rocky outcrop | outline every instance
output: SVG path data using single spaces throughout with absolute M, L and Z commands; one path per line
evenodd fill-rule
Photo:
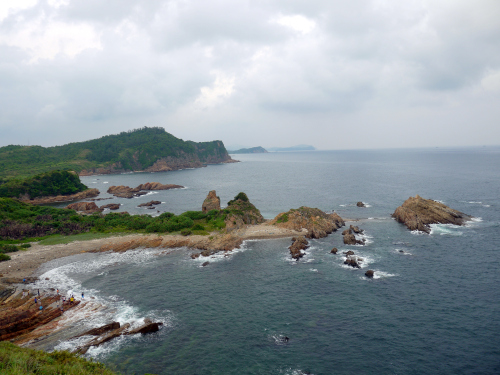
M 308 247 L 308 242 L 305 238 L 304 236 L 301 236 L 296 238 L 292 238 L 293 244 L 289 247 L 290 253 L 293 259 L 298 260 L 306 254 L 305 251 L 309 246 Z
M 77 193 L 69 195 L 63 195 L 43 197 L 39 197 L 32 199 L 27 198 L 25 199 L 21 199 L 22 202 L 39 205 L 62 202 L 67 202 L 89 198 L 97 197 L 100 193 L 99 190 L 94 188 L 95 189 L 88 189 L 84 191 Z
M 219 210 L 221 209 L 220 204 L 220 199 L 216 194 L 216 192 L 217 191 L 213 190 L 209 192 L 202 205 L 202 210 L 205 214 L 206 213 L 212 210 Z
M 106 205 L 100 206 L 100 209 L 104 209 L 117 210 L 120 208 L 120 204 L 108 204 Z
M 111 186 L 107 191 L 108 193 L 121 198 L 131 198 L 147 194 L 147 191 L 154 190 L 165 190 L 183 188 L 183 186 L 172 184 L 162 184 L 158 182 L 146 183 L 142 184 L 137 187 L 133 188 L 126 186 L 121 185 L 119 186 Z
M 368 270 L 365 272 L 365 276 L 368 278 L 373 278 L 374 276 L 374 271 L 372 270 Z
M 356 226 L 350 225 L 350 228 L 348 229 L 353 230 L 351 231 L 357 234 L 360 234 L 364 232 L 363 230 Z
M 366 207 L 366 206 L 363 202 L 359 201 L 360 202 L 357 202 L 356 206 L 359 207 Z
M 146 203 L 142 203 L 137 206 L 139 207 L 150 207 L 161 204 L 161 201 L 156 201 L 152 200 L 152 201 Z
M 359 264 L 360 258 L 358 258 L 354 256 L 347 256 L 344 262 L 344 264 L 345 264 L 354 268 L 361 268 Z
M 324 237 L 346 224 L 337 213 L 327 214 L 319 209 L 306 207 L 303 206 L 298 209 L 293 209 L 285 213 L 281 213 L 271 220 L 270 224 L 285 228 L 291 229 L 299 231 L 303 228 L 307 229 L 307 238 L 322 238 Z
M 343 236 L 343 240 L 344 244 L 349 245 L 363 245 L 365 244 L 364 240 L 360 240 L 356 239 L 355 235 L 351 233 L 347 233 Z
M 334 247 L 330 252 L 332 254 L 337 254 L 338 250 L 338 249 Z
M 240 192 L 234 199 L 228 202 L 228 206 L 225 209 L 228 213 L 225 220 L 226 228 L 227 233 L 241 228 L 245 225 L 255 225 L 264 222 L 264 219 L 260 212 L 249 200 L 245 193 Z
M 69 205 L 64 208 L 68 209 L 72 209 L 78 212 L 86 214 L 91 214 L 97 212 L 101 212 L 104 210 L 100 208 L 93 202 L 78 202 Z
M 416 230 L 428 233 L 430 233 L 430 224 L 445 224 L 464 225 L 465 222 L 472 219 L 473 217 L 453 209 L 441 203 L 428 199 L 421 198 L 418 194 L 414 197 L 410 197 L 399 207 L 395 211 L 392 216 L 394 218 L 399 222 L 404 224 L 411 230 Z

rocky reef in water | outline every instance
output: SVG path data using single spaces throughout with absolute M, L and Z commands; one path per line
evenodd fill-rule
M 464 225 L 465 222 L 471 220 L 472 216 L 463 213 L 453 209 L 439 202 L 429 199 L 425 199 L 417 195 L 414 197 L 410 197 L 399 207 L 395 211 L 392 215 L 397 221 L 406 225 L 408 229 L 430 233 L 430 224 L 445 224 Z
M 166 190 L 184 188 L 183 186 L 172 184 L 162 184 L 158 182 L 147 182 L 149 183 L 142 184 L 134 188 L 129 188 L 131 187 L 121 185 L 117 186 L 110 186 L 106 192 L 115 196 L 115 197 L 126 198 L 132 198 L 138 196 L 147 194 L 147 191 L 158 190 Z
M 299 231 L 304 228 L 307 229 L 307 238 L 322 238 L 342 227 L 346 224 L 344 221 L 337 213 L 328 214 L 317 208 L 311 208 L 303 206 L 297 209 L 292 209 L 287 212 L 281 213 L 274 218 L 269 224 L 279 227 L 291 229 Z

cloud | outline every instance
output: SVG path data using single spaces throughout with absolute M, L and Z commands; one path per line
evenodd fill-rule
M 321 148 L 346 148 L 474 144 L 491 143 L 500 138 L 496 122 L 500 64 L 500 3 L 495 0 L 464 1 L 460 0 L 395 2 L 386 0 L 355 0 L 348 2 L 282 0 L 242 2 L 219 0 L 196 2 L 192 0 L 119 0 L 101 1 L 39 0 L 10 2 L 6 0 L 0 6 L 0 99 L 3 103 L 0 113 L 1 144 L 26 143 L 27 133 L 45 146 L 92 138 L 146 125 L 164 127 L 178 137 L 196 140 L 220 139 L 233 144 L 282 146 L 307 142 Z M 412 133 L 416 126 L 439 135 L 430 138 L 422 132 Z M 475 133 L 467 129 L 466 121 L 475 121 Z M 458 123 L 463 131 L 450 137 Z

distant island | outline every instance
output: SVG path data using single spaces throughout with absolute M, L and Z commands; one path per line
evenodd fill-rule
M 260 153 L 268 153 L 268 151 L 262 147 L 260 146 L 256 147 L 248 148 L 242 148 L 238 150 L 230 151 L 227 152 L 230 154 L 241 154 Z
M 5 182 L 9 179 L 22 177 L 23 178 L 54 170 L 69 170 L 77 172 L 81 176 L 99 174 L 106 174 L 139 171 L 154 172 L 203 167 L 208 164 L 234 162 L 228 154 L 222 141 L 199 142 L 185 141 L 170 134 L 160 127 L 146 127 L 113 135 L 109 135 L 96 139 L 52 147 L 11 145 L 0 148 L 0 183 Z
M 313 146 L 309 145 L 295 145 L 297 146 L 285 147 L 275 147 L 267 148 L 268 151 L 276 152 L 293 151 L 312 151 L 317 149 Z

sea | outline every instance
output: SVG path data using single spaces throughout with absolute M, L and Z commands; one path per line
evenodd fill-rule
M 281 152 L 232 156 L 241 163 L 212 165 L 203 168 L 155 173 L 137 173 L 82 177 L 82 182 L 103 192 L 100 197 L 112 197 L 105 191 L 112 185 L 136 186 L 147 181 L 183 185 L 183 189 L 156 191 L 134 199 L 113 198 L 96 203 L 121 203 L 120 212 L 157 215 L 166 211 L 178 214 L 188 210 L 201 210 L 202 202 L 210 190 L 216 190 L 223 206 L 240 192 L 244 192 L 267 220 L 294 207 L 307 206 L 338 213 L 346 222 L 364 229 L 365 245 L 344 246 L 340 230 L 324 238 L 311 240 L 305 256 L 297 262 L 289 254 L 290 239 L 251 240 L 226 256 L 220 253 L 208 258 L 192 260 L 190 249 L 136 249 L 121 253 L 81 254 L 53 261 L 43 266 L 38 288 L 56 287 L 79 296 L 84 291 L 87 307 L 79 312 L 68 312 L 64 318 L 81 328 L 91 328 L 115 321 L 138 326 L 147 318 L 164 323 L 161 330 L 152 334 L 121 337 L 89 351 L 86 355 L 126 374 L 500 374 L 500 147 L 476 148 L 431 148 L 425 149 Z M 474 217 L 466 226 L 432 225 L 431 234 L 411 231 L 391 218 L 391 213 L 408 198 L 417 194 L 424 198 L 436 200 Z M 343 253 L 349 249 L 362 259 L 360 270 L 343 265 Z M 82 344 L 82 339 L 62 339 L 54 342 L 52 349 L 73 349 Z M 162 201 L 153 211 L 137 205 L 151 200 Z M 376 271 L 373 280 L 363 276 L 368 269 Z M 336 256 L 330 252 L 333 247 L 339 248 Z M 360 200 L 367 207 L 356 207 Z

